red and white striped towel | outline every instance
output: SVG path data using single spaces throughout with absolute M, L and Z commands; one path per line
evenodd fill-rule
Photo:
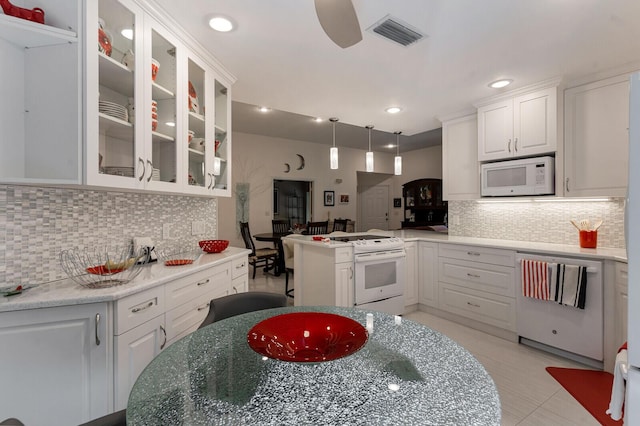
M 523 296 L 543 300 L 550 300 L 549 276 L 548 269 L 549 265 L 548 262 L 525 259 L 521 259 L 521 263 L 522 277 L 521 277 Z

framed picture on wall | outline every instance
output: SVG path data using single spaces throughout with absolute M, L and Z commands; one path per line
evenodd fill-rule
M 324 206 L 334 206 L 335 204 L 335 198 L 334 191 L 324 191 Z
M 393 200 L 394 206 L 394 208 L 397 208 L 401 207 L 401 198 L 394 198 Z
M 340 203 L 343 204 L 348 204 L 349 202 L 349 194 L 341 194 L 340 197 Z

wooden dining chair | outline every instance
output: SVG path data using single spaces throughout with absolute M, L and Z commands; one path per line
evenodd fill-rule
M 338 231 L 342 231 L 346 232 L 347 230 L 347 225 L 349 221 L 349 219 L 335 219 L 333 223 L 333 228 L 332 232 Z
M 307 225 L 305 233 L 308 235 L 318 235 L 327 234 L 328 232 L 328 221 L 323 221 L 325 222 L 308 222 Z
M 233 316 L 255 311 L 287 306 L 287 297 L 282 294 L 267 292 L 243 292 L 217 298 L 211 300 L 209 304 L 209 311 L 207 316 L 198 328 L 199 329 L 213 323 Z
M 291 227 L 290 223 L 288 219 L 275 219 L 273 220 L 272 221 L 272 232 L 276 234 L 286 234 L 290 232 Z
M 255 279 L 256 272 L 256 268 L 262 266 L 267 270 L 275 268 L 278 257 L 279 250 L 275 248 L 256 248 L 250 231 L 248 222 L 240 222 L 241 233 L 247 249 L 251 250 L 249 257 L 249 263 L 253 268 L 253 274 L 252 278 Z

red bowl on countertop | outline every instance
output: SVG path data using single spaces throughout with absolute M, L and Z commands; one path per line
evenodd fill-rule
M 229 244 L 229 240 L 203 240 L 199 241 L 199 245 L 202 249 L 204 251 L 208 253 L 219 253 L 223 251 L 227 248 Z

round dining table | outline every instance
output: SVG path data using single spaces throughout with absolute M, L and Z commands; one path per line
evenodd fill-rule
M 158 355 L 139 376 L 129 396 L 126 414 L 127 425 L 462 425 L 499 425 L 501 420 L 500 400 L 494 382 L 482 365 L 465 349 L 444 335 L 424 325 L 387 314 L 357 308 L 319 307 L 293 307 L 262 310 L 225 319 L 198 330 L 171 345 Z M 325 312 L 348 317 L 366 326 L 368 312 L 373 316 L 372 328 L 368 328 L 368 339 L 362 348 L 351 355 L 330 361 L 310 363 L 281 361 L 258 354 L 248 344 L 247 334 L 254 325 L 270 317 L 291 312 Z
M 282 242 L 281 238 L 291 234 L 292 233 L 279 233 L 272 232 L 268 233 L 259 233 L 252 236 L 258 241 L 271 242 L 275 243 L 278 250 L 278 259 L 275 265 L 274 272 L 274 276 L 279 276 L 285 270 L 284 257 L 284 251 Z

